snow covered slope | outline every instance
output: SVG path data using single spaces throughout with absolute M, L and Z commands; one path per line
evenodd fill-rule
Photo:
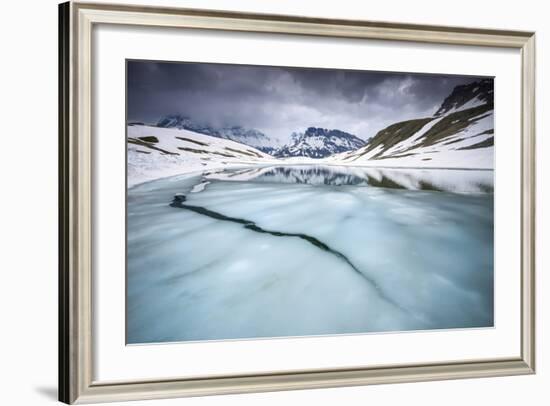
M 494 87 L 493 79 L 485 79 L 479 81 L 473 82 L 469 84 L 457 86 L 453 89 L 452 93 L 445 99 L 440 107 L 434 115 L 439 116 L 457 111 L 464 110 L 488 103 L 493 103 Z
M 129 125 L 127 142 L 128 154 L 128 187 L 153 179 L 200 170 L 252 164 L 276 162 L 271 156 L 251 147 L 229 140 L 214 137 L 186 130 L 139 125 Z
M 327 158 L 326 162 L 348 165 L 402 167 L 480 168 L 492 170 L 494 162 L 494 126 L 492 88 L 492 80 L 484 80 L 463 86 L 457 86 L 451 95 L 446 99 L 433 117 L 415 119 L 393 124 L 377 133 L 367 145 L 357 150 Z
M 322 158 L 347 151 L 355 150 L 365 145 L 365 141 L 351 134 L 335 129 L 331 130 L 320 128 L 310 127 L 303 133 L 293 133 L 291 143 L 282 147 L 275 151 L 274 155 L 278 157 L 299 157 Z
M 280 145 L 277 141 L 270 138 L 259 130 L 253 129 L 248 129 L 241 126 L 215 127 L 208 125 L 199 123 L 186 116 L 177 114 L 174 114 L 163 117 L 156 125 L 162 128 L 173 128 L 189 130 L 198 133 L 226 139 L 241 143 L 255 148 L 267 153 L 271 153 Z

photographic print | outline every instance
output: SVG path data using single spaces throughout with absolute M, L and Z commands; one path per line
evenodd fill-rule
M 126 338 L 129 344 L 311 336 L 493 327 L 494 159 L 494 81 L 492 77 L 225 64 L 128 60 L 126 64 L 127 217 Z

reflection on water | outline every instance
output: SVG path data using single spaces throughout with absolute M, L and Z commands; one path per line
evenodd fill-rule
M 323 166 L 280 166 L 245 168 L 172 177 L 143 184 L 128 190 L 127 213 L 127 335 L 128 343 L 137 343 L 365 333 L 493 326 L 493 171 L 414 169 L 387 169 Z
M 280 183 L 289 183 L 334 186 L 366 186 L 398 189 L 443 191 L 459 193 L 493 193 L 493 171 L 485 170 L 422 169 L 386 169 L 359 167 L 317 166 L 303 165 L 301 166 L 288 166 L 253 168 L 225 170 L 208 174 L 204 178 L 217 180 Z

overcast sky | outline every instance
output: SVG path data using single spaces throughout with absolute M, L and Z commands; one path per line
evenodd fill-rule
M 163 116 L 169 114 L 183 114 L 200 123 L 216 126 L 237 125 L 260 130 L 270 137 L 284 142 L 288 141 L 292 132 L 301 132 L 311 126 L 343 130 L 366 140 L 390 124 L 408 119 L 431 116 L 456 85 L 469 83 L 481 78 L 468 76 L 432 75 L 315 69 L 193 63 L 169 63 L 163 62 L 129 61 L 127 70 L 128 92 L 128 120 L 155 123 Z

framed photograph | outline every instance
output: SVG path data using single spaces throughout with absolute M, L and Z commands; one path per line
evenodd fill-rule
M 59 6 L 60 243 L 59 399 L 67 403 L 98 402 L 527 374 L 535 372 L 534 313 L 534 138 L 534 33 L 197 10 L 68 2 Z

